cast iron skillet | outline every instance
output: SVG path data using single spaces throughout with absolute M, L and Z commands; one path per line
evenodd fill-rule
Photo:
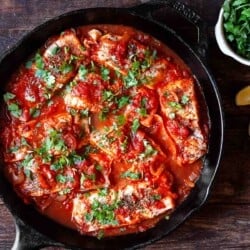
M 3 166 L 1 162 L 0 173 L 0 195 L 4 202 L 11 212 L 15 219 L 16 223 L 16 238 L 12 249 L 38 249 L 45 246 L 62 246 L 74 248 L 94 249 L 103 248 L 121 249 L 136 248 L 141 247 L 151 243 L 161 238 L 171 232 L 204 203 L 208 194 L 220 161 L 223 141 L 223 133 L 224 123 L 220 99 L 216 84 L 211 74 L 207 68 L 205 60 L 208 42 L 206 34 L 206 26 L 199 16 L 185 5 L 179 2 L 172 0 L 161 1 L 153 0 L 152 1 L 135 7 L 126 9 L 116 8 L 99 8 L 78 10 L 57 17 L 47 22 L 36 28 L 27 35 L 9 51 L 4 55 L 0 61 L 0 75 L 1 83 L 0 90 L 2 95 L 4 92 L 4 86 L 7 82 L 11 74 L 20 64 L 26 60 L 29 55 L 37 49 L 45 42 L 47 38 L 68 28 L 89 24 L 122 24 L 131 26 L 150 34 L 159 39 L 179 55 L 190 68 L 199 81 L 202 90 L 208 107 L 211 124 L 211 128 L 208 153 L 205 157 L 203 171 L 195 187 L 187 198 L 176 210 L 170 217 L 170 219 L 161 221 L 157 226 L 143 233 L 121 236 L 99 240 L 91 237 L 81 235 L 77 232 L 64 227 L 41 215 L 31 206 L 24 205 L 20 198 L 17 197 L 11 186 L 5 179 L 2 172 Z M 191 47 L 172 30 L 162 23 L 153 19 L 152 15 L 153 11 L 164 7 L 170 7 L 183 16 L 197 27 L 199 40 L 196 45 Z

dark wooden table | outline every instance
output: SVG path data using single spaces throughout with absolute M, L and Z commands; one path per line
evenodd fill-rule
M 236 92 L 243 87 L 250 84 L 250 67 L 244 66 L 223 55 L 219 50 L 214 37 L 214 28 L 222 0 L 180 0 L 198 12 L 209 25 L 210 50 L 208 56 L 208 63 L 217 81 L 222 98 L 226 124 L 224 151 L 219 171 L 216 177 L 214 185 L 207 203 L 181 226 L 175 231 L 166 237 L 151 245 L 146 247 L 147 249 L 250 249 L 250 138 L 248 135 L 248 125 L 250 118 L 250 106 L 241 107 L 237 107 L 234 100 Z M 37 25 L 48 19 L 71 10 L 82 8 L 107 6 L 120 7 L 122 6 L 127 7 L 146 1 L 128 0 L 119 0 L 115 1 L 107 0 L 94 0 L 90 1 L 74 0 L 70 1 L 66 0 L 0 0 L 0 54 L 2 54 L 19 40 L 23 36 Z M 11 215 L 6 208 L 0 199 L 0 249 L 10 249 L 13 243 L 15 232 L 14 222 Z M 185 28 L 172 24 L 181 34 L 186 39 L 191 42 L 189 32 L 185 32 Z

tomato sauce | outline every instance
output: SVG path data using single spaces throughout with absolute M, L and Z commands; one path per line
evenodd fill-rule
M 4 94 L 5 105 L 2 111 L 4 118 L 1 122 L 1 144 L 5 164 L 4 172 L 15 190 L 25 203 L 31 203 L 43 214 L 63 225 L 79 231 L 83 234 L 101 237 L 126 234 L 144 231 L 156 225 L 159 220 L 171 214 L 175 209 L 190 193 L 202 170 L 202 159 L 207 151 L 209 127 L 207 110 L 197 83 L 189 69 L 179 57 L 162 43 L 149 35 L 129 27 L 117 25 L 90 25 L 67 30 L 51 38 L 26 62 L 13 74 Z

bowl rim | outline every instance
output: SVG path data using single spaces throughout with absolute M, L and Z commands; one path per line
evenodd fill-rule
M 223 54 L 224 54 L 231 57 L 242 64 L 249 66 L 250 66 L 250 60 L 247 59 L 237 54 L 230 46 L 228 42 L 225 37 L 223 25 L 223 15 L 224 11 L 222 6 L 219 13 L 219 16 L 217 22 L 215 26 L 215 37 L 218 45 Z

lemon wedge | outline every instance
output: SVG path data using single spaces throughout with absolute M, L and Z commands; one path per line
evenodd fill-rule
M 250 105 L 250 86 L 247 86 L 242 89 L 236 94 L 236 98 L 235 99 L 236 105 L 241 106 L 246 105 Z

